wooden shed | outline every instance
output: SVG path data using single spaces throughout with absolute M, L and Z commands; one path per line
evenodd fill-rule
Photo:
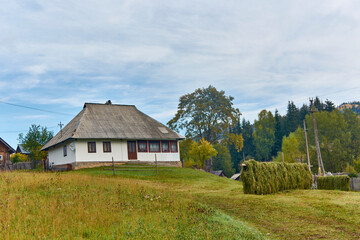
M 1 166 L 3 166 L 5 165 L 5 161 L 9 161 L 10 159 L 10 154 L 15 153 L 15 150 L 7 143 L 1 138 L 0 139 L 0 162 Z

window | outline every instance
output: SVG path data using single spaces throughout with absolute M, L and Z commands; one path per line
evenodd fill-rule
M 103 152 L 111 152 L 111 142 L 109 141 L 105 142 L 103 142 Z
M 88 142 L 88 153 L 96 153 L 96 142 Z
M 138 152 L 148 152 L 147 145 L 147 141 L 138 141 Z
M 177 141 L 170 141 L 170 148 L 171 152 L 178 152 Z
M 160 142 L 162 143 L 161 148 L 162 146 L 162 152 L 170 152 L 169 145 L 169 141 L 164 141 Z
M 66 157 L 67 155 L 67 145 L 64 145 L 63 148 L 63 156 Z
M 149 148 L 150 152 L 160 152 L 160 141 L 149 141 Z

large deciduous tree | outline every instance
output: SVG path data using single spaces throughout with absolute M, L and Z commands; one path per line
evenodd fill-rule
M 47 156 L 47 152 L 43 151 L 41 151 L 41 148 L 53 137 L 53 133 L 52 131 L 48 131 L 46 127 L 42 127 L 39 125 L 32 124 L 25 136 L 21 133 L 20 135 L 19 133 L 19 139 L 20 144 L 22 144 L 24 149 L 30 153 L 29 155 L 32 162 L 33 168 L 34 166 L 36 161 L 42 160 L 43 158 Z
M 233 97 L 229 96 L 226 96 L 224 91 L 219 91 L 214 87 L 210 85 L 209 87 L 196 89 L 195 92 L 181 96 L 179 101 L 178 110 L 174 118 L 167 123 L 169 127 L 176 130 L 185 129 L 187 138 L 192 138 L 198 141 L 203 138 L 211 143 L 215 144 L 219 140 L 223 138 L 225 133 L 228 132 L 229 127 L 237 122 L 241 114 L 239 109 L 233 107 Z

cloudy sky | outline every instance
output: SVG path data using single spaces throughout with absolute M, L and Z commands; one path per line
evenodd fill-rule
M 84 102 L 104 102 L 109 99 L 118 104 L 134 104 L 142 111 L 164 123 L 171 119 L 176 112 L 179 97 L 196 89 L 212 85 L 235 98 L 234 103 L 240 110 L 245 118 L 253 121 L 261 109 L 276 110 L 285 113 L 287 102 L 292 99 L 298 105 L 308 101 L 309 97 L 319 96 L 323 101 L 327 98 L 337 104 L 349 101 L 360 100 L 360 1 L 333 0 L 315 1 L 244 1 L 238 0 L 216 1 L 122 0 L 85 1 L 69 0 L 23 0 L 0 1 L 0 137 L 16 148 L 18 134 L 26 131 L 31 124 L 40 124 L 57 133 L 59 121 L 66 123 L 82 109 Z M 15 105 L 31 107 L 23 108 Z

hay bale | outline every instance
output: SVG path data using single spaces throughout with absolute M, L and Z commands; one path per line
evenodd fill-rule
M 244 193 L 249 194 L 257 194 L 261 195 L 274 193 L 290 189 L 311 189 L 313 181 L 312 179 L 312 175 L 308 168 L 306 164 L 294 163 L 263 162 L 257 162 L 253 160 L 244 162 L 246 165 L 243 170 L 241 177 L 243 184 Z
M 346 175 L 340 175 L 336 176 L 321 176 L 317 177 L 317 187 L 318 189 L 331 190 L 335 190 L 350 191 L 350 177 Z

